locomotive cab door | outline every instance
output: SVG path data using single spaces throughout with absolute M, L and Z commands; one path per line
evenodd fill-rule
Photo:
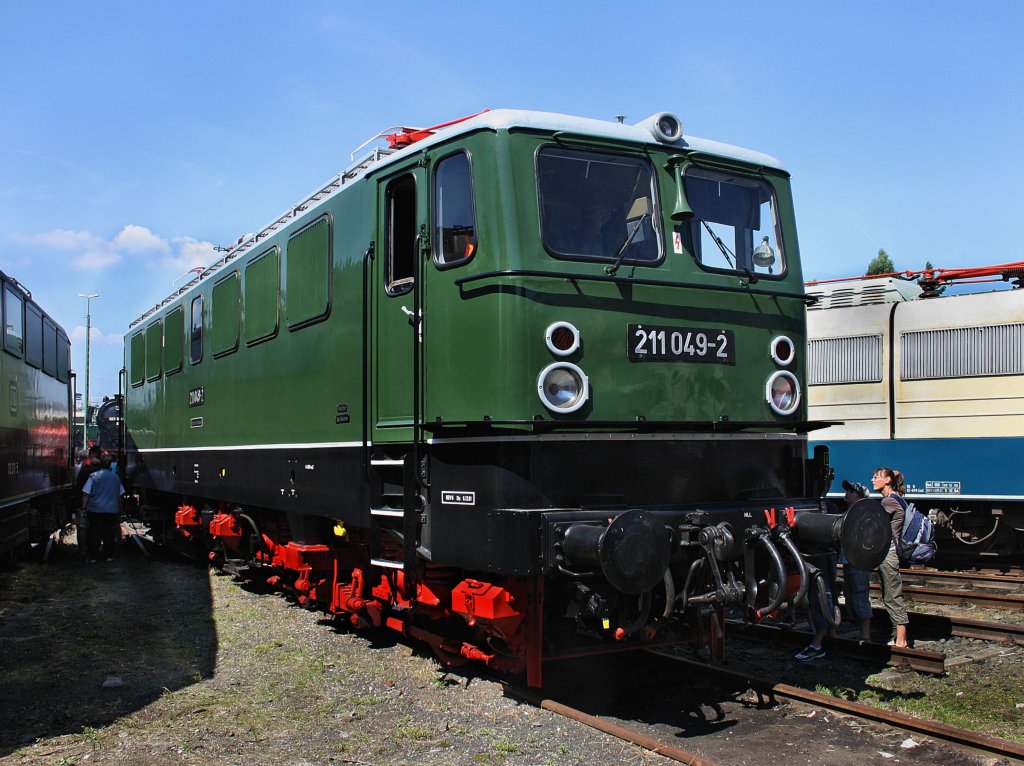
M 373 350 L 371 393 L 376 441 L 408 441 L 412 440 L 419 378 L 415 369 L 418 364 L 417 336 L 422 330 L 419 295 L 422 288 L 417 282 L 423 278 L 422 253 L 427 235 L 424 170 L 416 166 L 382 180 L 378 187 L 378 245 L 372 288 L 375 298 L 374 320 L 369 341 Z

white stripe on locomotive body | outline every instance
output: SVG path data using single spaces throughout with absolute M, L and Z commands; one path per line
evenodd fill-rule
M 237 444 L 213 446 L 169 447 L 140 448 L 136 451 L 140 453 L 170 453 L 193 452 L 237 451 L 252 450 L 289 450 L 304 449 L 315 450 L 357 448 L 362 448 L 365 444 L 359 440 L 355 442 L 315 443 L 250 444 Z
M 713 434 L 687 434 L 675 433 L 653 434 L 597 433 L 582 434 L 553 434 L 491 437 L 461 437 L 438 439 L 431 438 L 426 440 L 428 444 L 466 444 L 528 442 L 546 442 L 671 441 L 703 441 L 710 440 L 745 441 L 749 440 L 764 441 L 777 440 L 781 441 L 806 440 L 806 435 L 789 433 Z M 150 454 L 165 453 L 202 452 L 261 450 L 293 450 L 362 449 L 365 445 L 360 440 L 351 442 L 259 444 L 237 444 L 213 446 L 140 448 L 137 452 Z

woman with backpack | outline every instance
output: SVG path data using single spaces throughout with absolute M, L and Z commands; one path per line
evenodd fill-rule
M 887 467 L 880 467 L 874 470 L 872 478 L 873 489 L 882 494 L 881 505 L 890 516 L 893 533 L 893 537 L 888 554 L 878 570 L 882 592 L 882 600 L 888 615 L 895 629 L 895 636 L 889 643 L 894 646 L 907 647 L 907 626 L 909 619 L 902 591 L 902 578 L 899 570 L 900 564 L 897 547 L 902 531 L 907 504 L 902 495 L 905 491 L 905 481 L 901 472 Z

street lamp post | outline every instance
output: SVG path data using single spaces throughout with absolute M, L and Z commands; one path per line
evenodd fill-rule
M 88 410 L 90 375 L 89 369 L 90 361 L 91 312 L 91 299 L 99 297 L 99 294 L 77 294 L 87 300 L 85 352 L 85 382 L 83 406 L 83 438 L 82 449 L 88 449 L 88 435 L 87 431 L 88 423 Z

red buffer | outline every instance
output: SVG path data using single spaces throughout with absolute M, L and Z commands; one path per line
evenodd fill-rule
M 202 519 L 200 514 L 196 508 L 190 505 L 180 505 L 175 515 L 175 521 L 176 527 L 179 531 L 186 539 L 191 540 L 197 539 L 202 527 Z
M 240 544 L 243 532 L 236 515 L 220 512 L 211 519 L 208 530 L 211 537 L 224 543 L 225 547 L 231 550 L 237 550 Z

